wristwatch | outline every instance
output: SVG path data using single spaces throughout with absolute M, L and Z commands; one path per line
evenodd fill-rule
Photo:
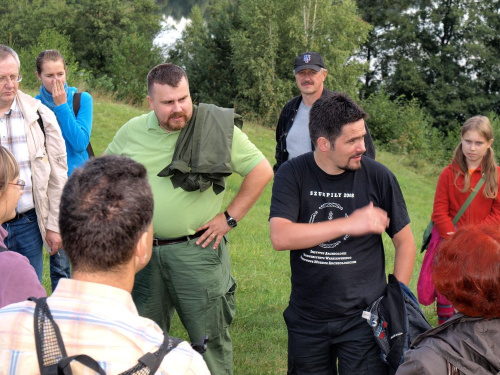
M 237 221 L 233 218 L 231 217 L 227 211 L 225 211 L 224 214 L 226 218 L 227 224 L 231 227 L 233 228 L 237 226 Z

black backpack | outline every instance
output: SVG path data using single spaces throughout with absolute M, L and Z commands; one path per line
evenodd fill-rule
M 75 93 L 73 97 L 73 110 L 76 118 L 80 108 L 81 94 L 81 93 Z M 38 120 L 37 120 L 42 131 L 44 135 L 44 140 L 45 138 L 45 133 L 43 121 L 39 111 L 37 111 L 38 116 Z M 89 144 L 87 146 L 87 150 L 89 158 L 93 158 L 95 156 L 94 155 L 93 149 L 90 142 L 89 140 Z
M 34 327 L 35 341 L 38 360 L 41 375 L 72 375 L 70 364 L 73 361 L 77 361 L 101 375 L 107 375 L 99 364 L 90 356 L 83 354 L 68 357 L 60 331 L 52 316 L 49 308 L 46 302 L 46 297 L 38 298 L 31 297 L 28 299 L 36 303 L 34 315 Z M 155 374 L 164 357 L 182 341 L 181 339 L 170 337 L 168 333 L 164 333 L 164 341 L 158 350 L 153 353 L 147 353 L 138 359 L 137 365 L 118 375 L 144 375 Z M 207 337 L 204 337 L 202 344 L 192 344 L 193 349 L 201 354 L 205 353 Z
M 399 282 L 395 276 L 391 274 L 389 276 L 385 294 L 380 297 L 367 308 L 363 313 L 363 317 L 367 320 L 369 325 L 372 327 L 376 342 L 381 349 L 381 360 L 390 366 L 389 373 L 394 374 L 399 366 L 403 361 L 405 352 L 409 349 L 412 342 L 418 335 L 432 328 L 422 311 L 415 296 L 407 286 Z

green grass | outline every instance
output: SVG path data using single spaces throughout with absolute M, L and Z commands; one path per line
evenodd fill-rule
M 287 334 L 282 312 L 287 306 L 290 290 L 289 252 L 274 252 L 269 237 L 269 227 L 268 220 L 272 183 L 270 183 L 257 203 L 237 227 L 229 233 L 232 271 L 238 282 L 237 295 L 237 314 L 230 331 L 233 338 L 235 374 L 282 374 L 286 372 L 287 350 Z M 377 160 L 388 166 L 397 177 L 406 200 L 417 248 L 419 248 L 422 234 L 430 218 L 435 187 L 439 169 L 432 174 L 421 175 L 415 170 L 405 166 L 400 156 L 378 151 Z M 103 99 L 94 99 L 94 125 L 91 139 L 96 155 L 100 155 L 121 125 L 131 118 L 147 111 Z M 275 144 L 273 130 L 246 122 L 242 128 L 273 165 Z M 229 178 L 225 200 L 226 206 L 238 189 L 242 179 L 237 174 Z M 386 251 L 387 273 L 393 271 L 394 248 L 389 237 L 384 234 L 384 244 Z M 416 284 L 423 256 L 418 252 L 410 288 L 416 292 Z M 171 334 L 187 340 L 187 336 L 179 320 L 174 318 Z M 435 326 L 434 306 L 423 308 L 432 323 Z M 46 258 L 44 276 L 44 285 L 49 291 L 48 263 Z

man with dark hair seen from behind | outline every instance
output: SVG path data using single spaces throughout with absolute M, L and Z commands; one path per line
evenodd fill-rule
M 37 100 L 19 90 L 20 74 L 20 62 L 17 53 L 9 47 L 0 44 L 0 144 L 6 148 L 15 156 L 20 168 L 20 178 L 26 182 L 24 193 L 18 203 L 15 217 L 2 225 L 9 232 L 4 244 L 11 250 L 26 256 L 35 270 L 41 283 L 43 270 L 43 243 L 51 255 L 51 278 L 69 277 L 68 270 L 62 267 L 58 251 L 63 247 L 58 226 L 60 196 L 67 177 L 66 147 L 56 117 L 50 109 Z M 40 117 L 45 129 L 39 125 Z
M 380 358 L 380 350 L 375 341 L 372 329 L 362 317 L 362 311 L 384 293 L 387 286 L 383 243 L 381 234 L 385 231 L 391 238 L 395 248 L 394 275 L 407 286 L 411 278 L 415 255 L 415 246 L 404 199 L 396 178 L 385 166 L 365 156 L 365 130 L 364 118 L 368 115 L 346 94 L 335 93 L 330 96 L 318 99 L 310 109 L 310 135 L 316 150 L 291 159 L 281 166 L 274 179 L 270 217 L 271 242 L 276 250 L 290 250 L 291 278 L 292 287 L 289 303 L 284 315 L 288 331 L 288 374 L 337 374 L 337 361 L 339 375 L 385 374 L 386 369 Z
M 148 73 L 148 100 L 152 111 L 129 121 L 117 133 L 105 153 L 125 155 L 143 164 L 147 170 L 155 201 L 153 257 L 146 268 L 138 274 L 132 294 L 140 314 L 156 321 L 164 330 L 168 331 L 175 308 L 192 341 L 197 341 L 203 336 L 208 335 L 207 350 L 204 357 L 211 372 L 218 375 L 233 374 L 232 344 L 228 329 L 234 317 L 236 281 L 231 274 L 226 234 L 241 220 L 254 204 L 273 175 L 271 166 L 264 156 L 235 125 L 239 119 L 234 110 L 206 104 L 192 105 L 187 75 L 182 68 L 172 64 L 160 64 Z M 241 187 L 225 210 L 222 205 L 227 178 L 233 171 L 244 177 Z
M 130 294 L 136 273 L 146 265 L 151 257 L 153 233 L 152 229 L 153 199 L 145 168 L 128 158 L 116 156 L 106 156 L 91 160 L 82 168 L 76 169 L 65 186 L 61 200 L 61 218 L 59 222 L 65 249 L 73 268 L 72 279 L 61 279 L 53 294 L 47 300 L 52 315 L 60 330 L 68 356 L 85 354 L 95 359 L 108 374 L 117 374 L 133 367 L 144 354 L 157 351 L 164 340 L 163 331 L 151 320 L 139 316 Z M 0 310 L 0 374 L 31 374 L 39 371 L 33 328 L 34 302 L 28 301 L 7 306 Z M 188 343 L 182 342 L 165 356 L 158 370 L 171 374 L 210 374 L 201 356 L 193 350 Z M 74 370 L 80 364 L 73 364 Z
M 318 98 L 325 96 L 331 96 L 333 92 L 324 88 L 324 82 L 328 73 L 325 63 L 321 55 L 316 52 L 304 52 L 295 58 L 293 73 L 295 77 L 296 83 L 301 93 L 299 96 L 293 98 L 285 104 L 281 112 L 276 129 L 276 150 L 275 155 L 276 163 L 273 168 L 275 172 L 286 161 L 292 158 L 313 150 L 313 145 L 310 138 L 308 126 L 309 122 L 309 112 L 311 107 Z M 368 128 L 365 123 L 365 146 L 366 148 L 365 155 L 375 160 L 375 148 L 370 134 Z

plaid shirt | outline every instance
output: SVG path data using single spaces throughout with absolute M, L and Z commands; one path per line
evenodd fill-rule
M 12 152 L 19 165 L 20 170 L 20 174 L 19 178 L 26 182 L 24 193 L 19 200 L 16 211 L 22 213 L 34 208 L 34 202 L 32 192 L 32 182 L 29 155 L 23 116 L 20 108 L 15 98 L 10 109 L 5 113 L 4 117 L 0 119 L 0 144 Z
M 102 284 L 66 279 L 61 279 L 55 291 L 47 301 L 54 319 L 59 326 L 68 356 L 79 354 L 86 354 L 97 360 L 107 374 L 116 374 L 126 370 L 137 364 L 137 360 L 146 353 L 156 351 L 163 342 L 163 331 L 151 320 L 139 316 L 130 294 L 124 290 Z M 0 309 L 0 374 L 38 374 L 39 372 L 33 329 L 33 318 L 35 303 L 28 301 L 10 305 Z M 202 357 L 192 349 L 188 343 L 182 342 L 166 356 L 156 374 L 210 374 Z M 73 374 L 93 374 L 92 370 L 72 363 Z

